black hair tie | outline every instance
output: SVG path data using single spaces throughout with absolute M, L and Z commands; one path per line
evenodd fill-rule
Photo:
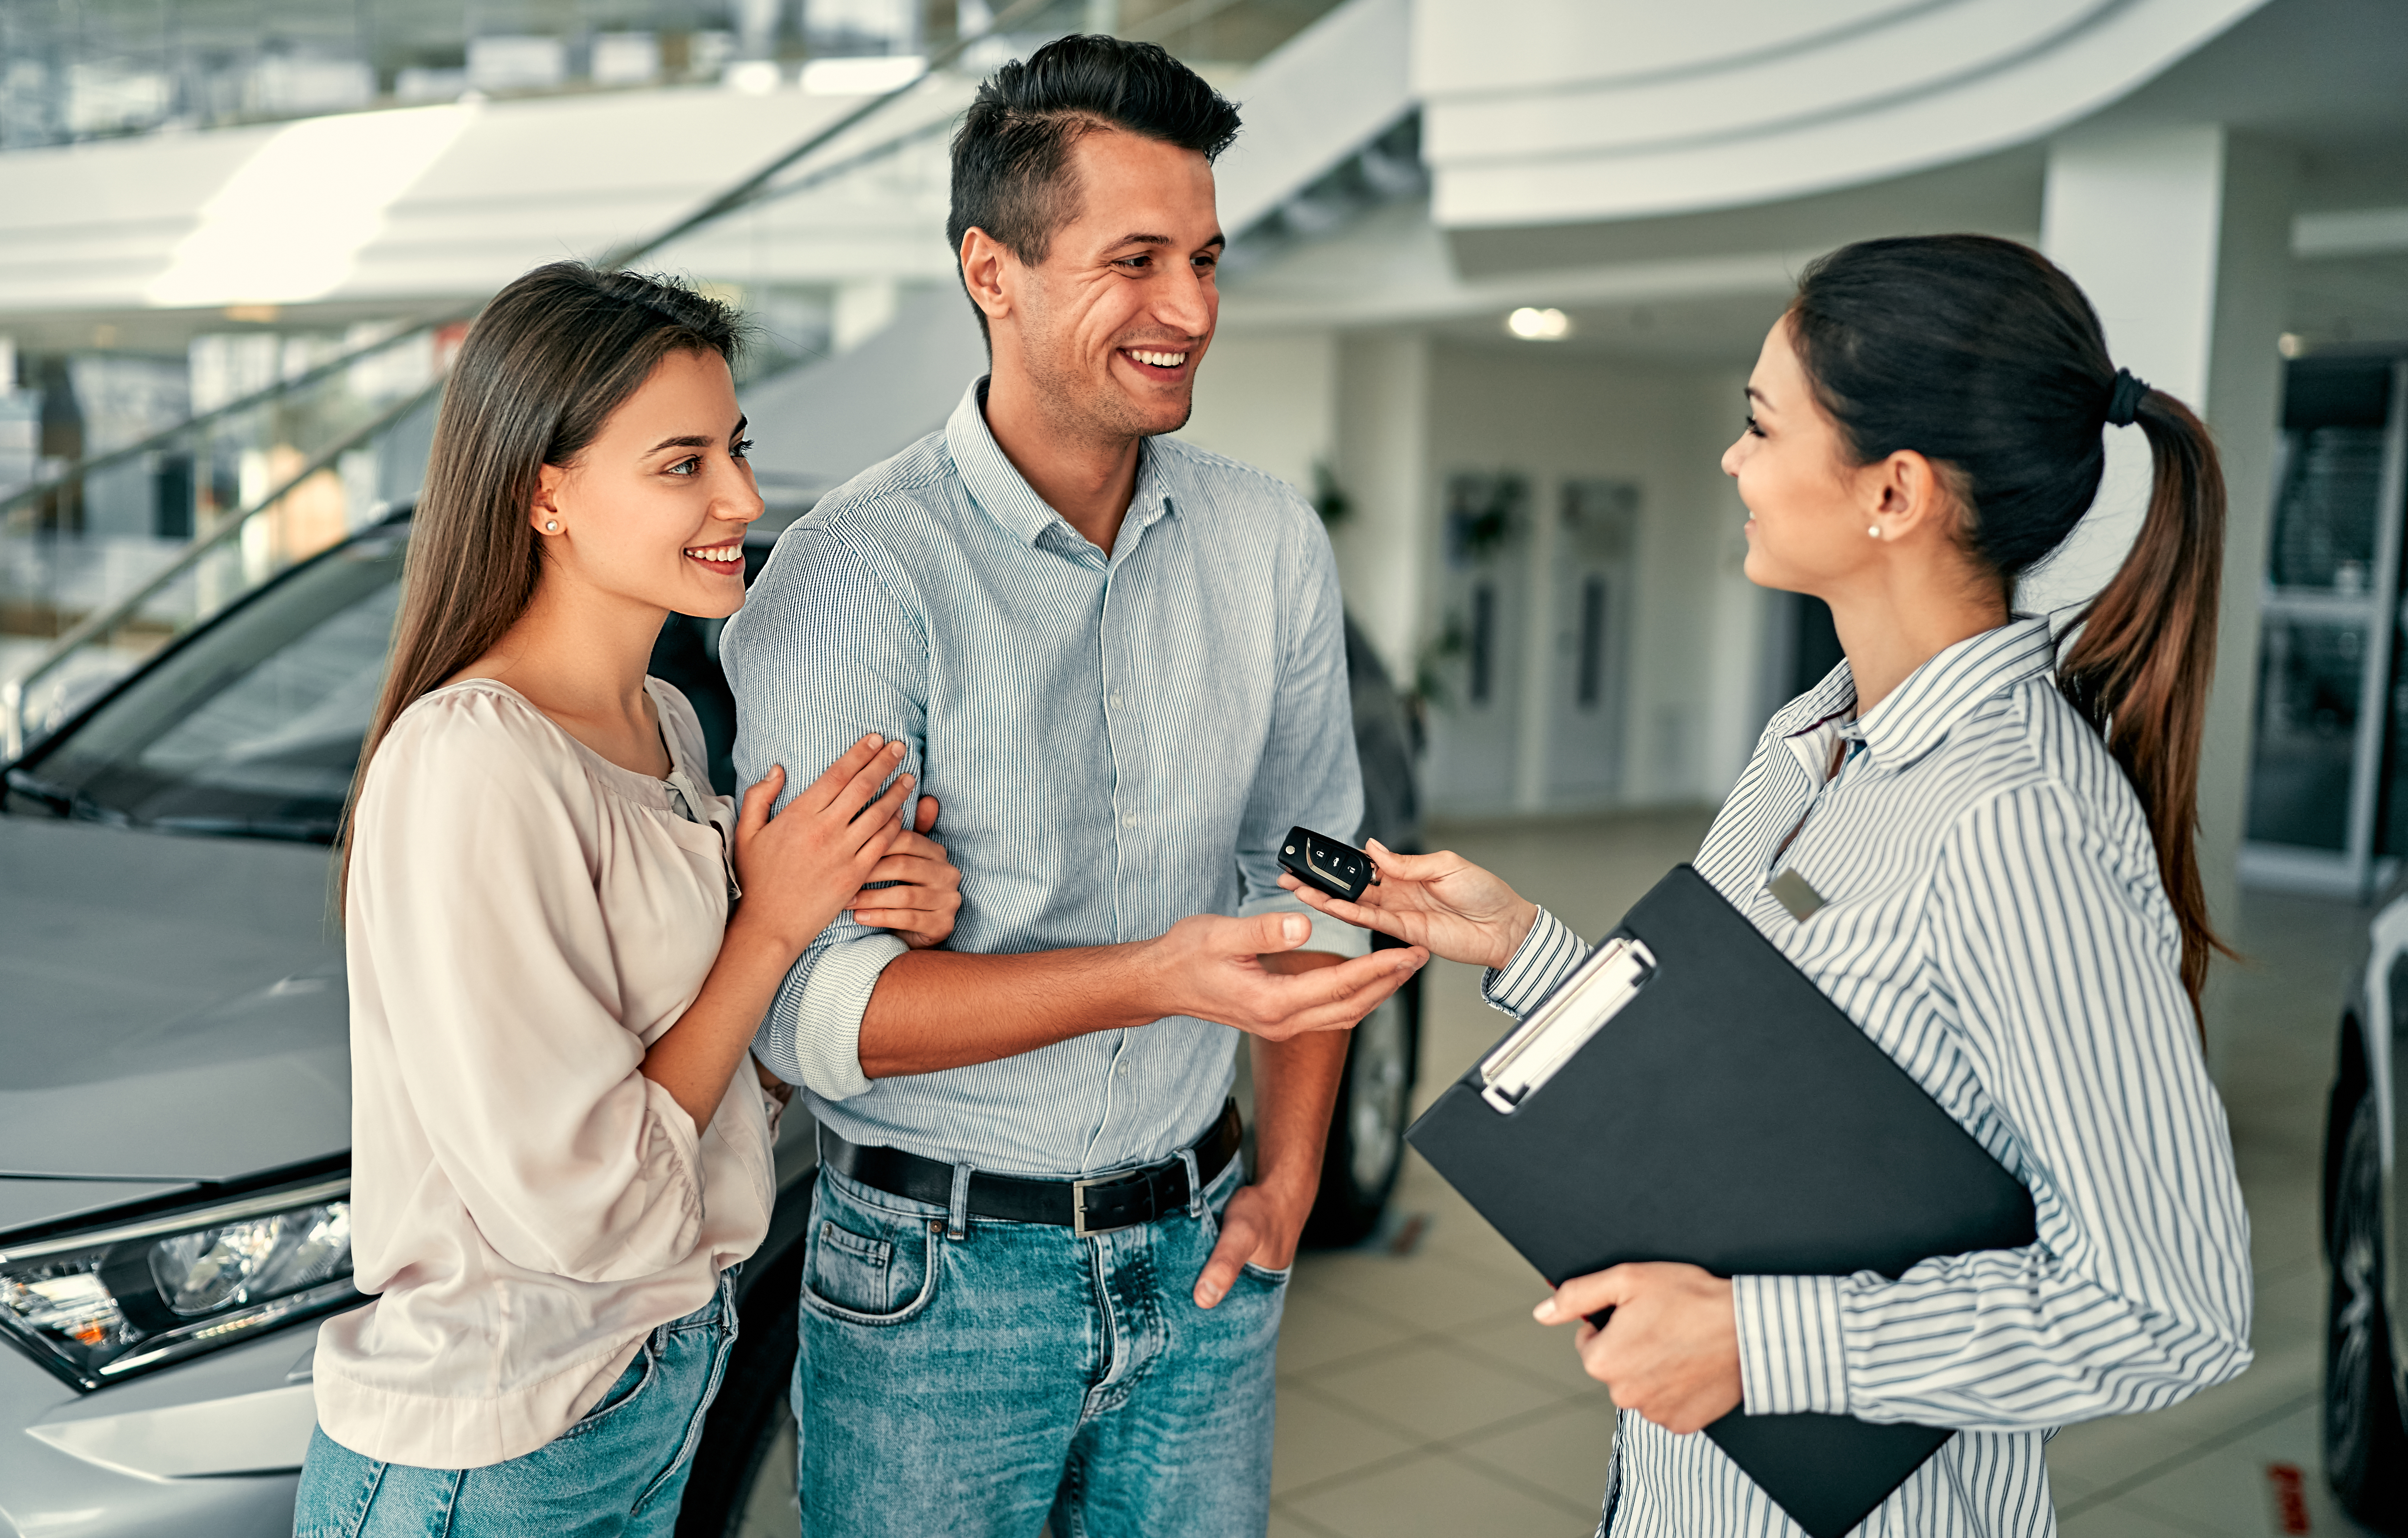
M 2139 407 L 2152 387 L 2126 369 L 2119 367 L 2114 374 L 2105 417 L 2107 424 L 2114 426 L 2130 426 L 2137 419 Z

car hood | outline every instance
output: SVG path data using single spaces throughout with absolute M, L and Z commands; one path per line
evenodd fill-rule
M 0 817 L 0 1174 L 172 1181 L 230 1179 L 343 1152 L 350 1141 L 347 1008 L 339 943 L 329 916 L 327 851 L 313 845 L 183 836 L 17 815 Z

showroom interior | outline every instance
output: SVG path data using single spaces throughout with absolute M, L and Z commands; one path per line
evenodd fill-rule
M 1582 934 L 1598 935 L 1697 843 L 1773 712 L 1840 659 L 1827 609 L 1746 581 L 1743 507 L 1722 467 L 1758 347 L 1817 254 L 1870 236 L 1977 231 L 2035 244 L 2094 297 L 2118 363 L 2200 409 L 2224 457 L 2231 501 L 2200 806 L 2208 901 L 2241 956 L 2211 974 L 2204 1035 L 2252 1212 L 2258 1364 L 2239 1380 L 2163 1413 L 2067 1428 L 2048 1455 L 2061 1530 L 2079 1536 L 2358 1531 L 2325 1475 L 2335 1291 L 2328 1258 L 2329 1132 L 2344 1011 L 2375 1009 L 2408 813 L 2408 19 L 2394 0 L 1733 0 L 1673 8 L 1621 0 L 0 0 L 0 764 L 16 765 L 222 618 L 316 560 L 374 561 L 417 493 L 446 373 L 480 304 L 522 270 L 562 255 L 681 274 L 742 309 L 757 333 L 738 379 L 765 501 L 761 547 L 824 495 L 941 425 L 986 361 L 945 239 L 949 136 L 987 70 L 1074 31 L 1161 43 L 1240 106 L 1246 128 L 1217 166 L 1223 304 L 1185 438 L 1290 481 L 1323 514 L 1350 613 L 1409 723 L 1421 843 L 1508 870 Z M 1271 1531 L 1284 1538 L 1594 1531 L 1612 1431 L 1612 1403 L 1561 1337 L 1526 1322 L 1544 1284 L 1416 1155 L 1398 1147 L 1369 1236 L 1301 1258 L 1283 1330 Z M 67 999 L 121 948 L 159 947 L 197 992 L 109 982 L 124 1022 L 74 1016 L 193 1115 L 191 1168 L 54 1153 L 108 1102 L 54 1044 L 1 1086 L 0 1255 L 122 1213 L 144 1219 L 272 1163 L 238 1124 L 287 1116 L 342 1139 L 339 944 L 256 938 L 251 907 L 298 935 L 322 902 L 323 836 L 191 824 L 156 887 L 177 913 L 134 913 L 116 893 L 152 879 L 134 858 L 7 894 L 0 976 Z M 338 1293 L 122 1384 L 74 1386 L 0 1344 L 0 1532 L 280 1531 L 308 1430 L 310 1323 Z M 2111 435 L 2107 484 L 2077 537 L 2016 593 L 2017 609 L 2072 623 L 2128 547 L 2147 489 L 2146 450 Z M 1422 1109 L 1505 1030 L 1471 968 L 1435 962 L 1422 983 L 1402 1110 Z M 720 1531 L 797 1532 L 792 1488 L 759 1473 L 792 1457 L 792 1420 L 747 1445 Z M 50 830 L 15 779 L 0 815 L 0 870 L 24 884 Z M 358 732 L 381 654 L 370 650 L 312 720 Z M 266 1033 L 222 1060 L 205 1051 L 238 995 Z M 337 1160 L 308 1165 L 309 1190 L 344 1190 Z M 11 1041 L 48 1028 L 2 1007 Z

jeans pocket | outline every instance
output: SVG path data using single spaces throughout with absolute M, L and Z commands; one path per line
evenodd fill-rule
M 820 1221 L 807 1258 L 807 1276 L 812 1289 L 827 1301 L 849 1310 L 872 1314 L 888 1313 L 895 1305 L 890 1293 L 896 1246 L 892 1241 L 861 1235 L 824 1219 Z
M 606 1418 L 634 1401 L 652 1381 L 656 1372 L 657 1363 L 652 1342 L 649 1337 L 603 1397 L 563 1432 L 560 1441 L 580 1436 L 600 1426 Z
M 923 1312 L 934 1291 L 940 1259 L 939 1241 L 943 1220 L 876 1209 L 850 1200 L 824 1179 L 819 1188 L 818 1219 L 807 1245 L 801 1289 L 803 1306 L 824 1317 L 853 1324 L 882 1325 L 900 1323 Z
M 1291 1278 L 1293 1267 L 1285 1267 L 1275 1270 L 1260 1266 L 1248 1260 L 1241 1265 L 1241 1272 L 1269 1286 L 1282 1286 L 1287 1284 Z

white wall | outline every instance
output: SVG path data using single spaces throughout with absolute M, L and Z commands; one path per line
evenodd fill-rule
M 1183 437 L 1311 488 L 1315 463 L 1329 464 L 1354 508 L 1332 537 L 1348 605 L 1401 685 L 1444 619 L 1443 490 L 1451 473 L 1510 470 L 1526 479 L 1538 525 L 1513 555 L 1522 600 L 1507 620 L 1526 667 L 1505 685 L 1518 693 L 1505 740 L 1450 745 L 1447 711 L 1434 712 L 1429 791 L 1433 811 L 1469 814 L 1586 809 L 1549 805 L 1544 760 L 1548 740 L 1539 660 L 1566 619 L 1552 612 L 1551 529 L 1568 479 L 1632 481 L 1641 488 L 1636 590 L 1627 659 L 1619 807 L 1719 800 L 1761 729 L 1761 661 L 1769 603 L 1742 576 L 1744 512 L 1718 462 L 1741 417 L 1744 369 L 1627 362 L 1541 348 L 1469 345 L 1401 331 L 1223 335 L 1199 373 L 1196 410 Z M 1478 794 L 1450 794 L 1450 746 L 1458 770 L 1476 748 Z
M 1569 478 L 1634 481 L 1641 488 L 1637 597 L 1627 680 L 1622 788 L 1615 805 L 1648 805 L 1720 799 L 1754 740 L 1758 595 L 1738 571 L 1733 544 L 1744 514 L 1716 463 L 1740 415 L 1738 373 L 1514 348 L 1442 345 L 1435 350 L 1431 373 L 1426 549 L 1434 568 L 1442 549 L 1435 511 L 1445 478 L 1454 471 L 1512 469 L 1530 478 L 1536 512 L 1552 520 Z M 1527 755 L 1543 749 L 1542 724 L 1525 718 L 1519 746 L 1526 761 L 1512 806 L 1461 806 L 1459 811 L 1541 811 L 1541 778 L 1526 768 Z M 1560 622 L 1545 602 L 1549 583 L 1533 579 L 1524 654 L 1535 660 Z M 1526 545 L 1526 558 L 1543 568 L 1550 548 L 1543 539 Z M 1433 803 L 1444 809 L 1444 786 L 1432 785 Z
M 1311 496 L 1316 462 L 1328 462 L 1334 453 L 1338 341 L 1329 332 L 1217 335 L 1197 370 L 1193 415 L 1181 436 L 1203 447 L 1236 457 L 1283 478 Z

